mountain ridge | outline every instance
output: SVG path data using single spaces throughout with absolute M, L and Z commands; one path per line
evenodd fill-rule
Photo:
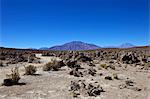
M 71 41 L 73 42 L 66 43 L 62 45 L 54 46 L 49 48 L 49 50 L 91 50 L 100 48 L 102 47 L 97 46 L 97 45 L 85 43 L 80 41 Z
M 39 49 L 42 50 L 76 50 L 74 51 L 79 50 L 92 50 L 102 48 L 129 48 L 134 47 L 136 46 L 130 43 L 124 43 L 118 46 L 111 46 L 101 47 L 94 44 L 91 44 L 80 41 L 73 41 L 60 45 L 53 46 L 49 48 L 50 47 L 43 47 Z

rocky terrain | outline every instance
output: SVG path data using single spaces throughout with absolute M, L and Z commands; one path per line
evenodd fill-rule
M 1 82 L 0 91 L 0 99 L 75 99 L 73 98 L 82 99 L 150 99 L 150 49 L 149 45 L 144 47 L 138 47 L 122 49 L 112 48 L 104 48 L 95 50 L 79 51 L 51 51 L 29 50 L 25 50 L 11 49 L 1 48 L 0 51 L 0 84 Z

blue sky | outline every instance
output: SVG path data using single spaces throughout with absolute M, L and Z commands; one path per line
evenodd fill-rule
M 150 41 L 149 26 L 148 21 L 149 15 L 149 9 L 148 11 L 149 4 L 148 0 L 1 0 L 1 35 L 0 46 L 22 48 L 30 48 L 48 47 L 61 44 L 72 41 L 81 41 L 95 44 L 100 46 L 104 46 L 119 45 L 126 42 L 131 43 L 137 45 L 148 45 Z

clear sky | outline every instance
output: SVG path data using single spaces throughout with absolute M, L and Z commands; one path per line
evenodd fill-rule
M 131 43 L 135 45 L 148 45 L 150 41 L 149 26 L 149 0 L 1 0 L 1 27 L 0 46 L 8 47 L 25 48 L 29 48 L 50 47 L 54 45 L 57 45 L 72 41 L 81 41 L 95 44 L 100 46 L 104 46 L 119 45 L 123 43 Z

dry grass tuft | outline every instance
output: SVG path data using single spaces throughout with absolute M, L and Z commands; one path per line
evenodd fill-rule
M 18 69 L 18 67 L 15 67 L 15 68 L 11 70 L 11 74 L 10 75 L 6 75 L 6 79 L 4 79 L 3 84 L 4 85 L 6 86 L 17 85 L 20 79 L 20 75 Z
M 25 67 L 25 75 L 34 75 L 34 74 L 37 70 L 38 69 L 34 66 L 32 65 L 28 65 L 30 66 Z
M 53 60 L 52 62 L 48 62 L 48 63 L 44 65 L 43 69 L 44 71 L 48 71 L 53 70 L 54 71 L 58 71 L 60 67 L 61 69 L 62 65 L 63 67 L 64 65 L 63 61 L 59 61 Z
M 100 66 L 105 69 L 107 69 L 109 67 L 105 64 L 101 64 Z

